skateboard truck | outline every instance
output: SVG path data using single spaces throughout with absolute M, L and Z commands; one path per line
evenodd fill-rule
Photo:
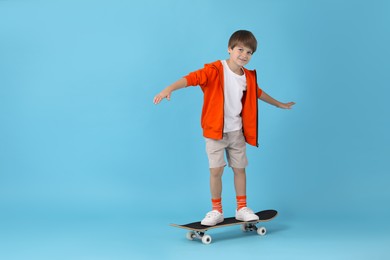
M 210 235 L 206 235 L 205 232 L 197 231 L 191 231 L 187 232 L 186 236 L 188 240 L 200 239 L 201 240 L 203 244 L 210 244 L 212 240 L 211 236 Z
M 256 222 L 254 223 L 246 223 L 241 225 L 241 230 L 245 232 L 252 231 L 256 231 L 258 235 L 264 236 L 266 233 L 266 228 L 264 227 L 256 227 Z

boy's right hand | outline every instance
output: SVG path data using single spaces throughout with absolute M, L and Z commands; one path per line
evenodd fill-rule
M 187 82 L 186 78 L 182 78 L 180 79 L 171 85 L 166 88 L 161 92 L 155 96 L 153 101 L 155 105 L 156 104 L 160 103 L 165 97 L 169 102 L 171 95 L 171 93 L 176 90 L 179 89 L 183 88 L 187 86 Z
M 171 92 L 169 92 L 165 90 L 163 90 L 163 91 L 156 95 L 153 100 L 154 104 L 159 104 L 165 97 L 168 101 L 170 100 Z

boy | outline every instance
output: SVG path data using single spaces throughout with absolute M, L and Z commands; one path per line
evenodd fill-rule
M 246 175 L 245 168 L 248 164 L 246 154 L 246 143 L 258 147 L 258 114 L 257 99 L 261 100 L 280 108 L 289 109 L 295 104 L 294 102 L 284 103 L 277 101 L 260 89 L 257 84 L 256 71 L 247 70 L 244 66 L 249 62 L 257 47 L 257 40 L 251 32 L 244 30 L 239 30 L 231 35 L 228 44 L 229 59 L 206 64 L 203 68 L 190 73 L 169 86 L 154 97 L 154 103 L 158 104 L 165 98 L 169 100 L 173 91 L 189 86 L 200 86 L 204 94 L 204 100 L 201 118 L 201 123 L 206 143 L 206 149 L 209 161 L 212 211 L 208 212 L 201 222 L 202 225 L 213 226 L 224 220 L 221 200 L 222 188 L 222 175 L 226 163 L 223 156 L 225 151 L 229 165 L 233 170 L 237 204 L 236 219 L 244 221 L 250 221 L 259 219 L 246 204 Z

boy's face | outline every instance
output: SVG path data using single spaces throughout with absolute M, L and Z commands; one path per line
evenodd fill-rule
M 228 52 L 230 53 L 230 60 L 236 65 L 240 67 L 242 67 L 249 63 L 250 60 L 252 56 L 253 52 L 250 48 L 246 47 L 245 46 L 241 44 L 237 44 L 234 48 L 228 48 Z

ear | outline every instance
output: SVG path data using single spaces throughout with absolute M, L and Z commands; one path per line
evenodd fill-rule
M 233 50 L 232 48 L 228 47 L 228 52 L 230 55 Z

